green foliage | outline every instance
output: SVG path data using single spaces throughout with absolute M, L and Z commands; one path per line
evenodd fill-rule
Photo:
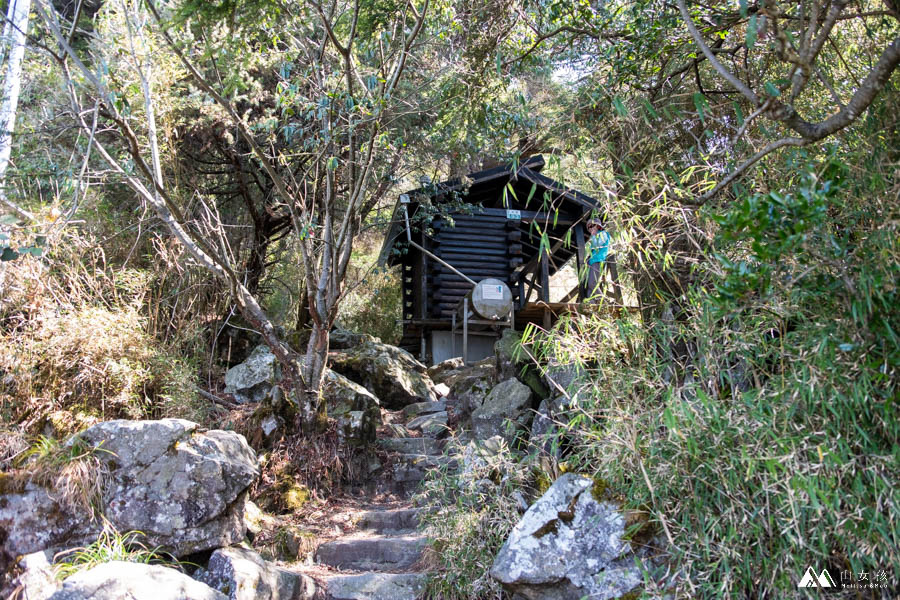
M 488 573 L 495 556 L 520 517 L 513 493 L 527 488 L 529 469 L 520 456 L 512 452 L 504 442 L 498 452 L 483 452 L 476 458 L 452 440 L 451 447 L 457 448 L 453 457 L 462 465 L 464 460 L 472 468 L 464 473 L 444 467 L 430 471 L 418 498 L 423 508 L 421 526 L 430 539 L 428 556 L 433 567 L 425 596 L 437 600 L 501 599 L 505 597 L 501 587 Z
M 68 550 L 58 555 L 54 567 L 56 578 L 62 580 L 82 570 L 87 570 L 104 563 L 118 561 L 152 564 L 159 564 L 180 569 L 182 564 L 158 549 L 149 549 L 140 540 L 144 535 L 141 531 L 118 532 L 109 521 L 104 520 L 104 527 L 97 540 L 84 547 Z
M 379 338 L 386 343 L 398 343 L 401 336 L 401 328 L 399 322 L 401 315 L 402 289 L 399 273 L 395 270 L 384 269 L 376 266 L 378 247 L 372 238 L 361 238 L 357 243 L 351 259 L 346 285 L 348 290 L 340 306 L 338 320 L 341 326 L 352 331 L 372 335 Z
M 348 294 L 341 306 L 339 320 L 341 325 L 352 331 L 372 335 L 387 343 L 399 343 L 401 329 L 399 324 L 401 297 L 401 288 L 398 275 L 395 271 L 380 270 L 371 272 L 361 281 L 359 286 Z
M 49 493 L 63 506 L 74 513 L 93 519 L 99 515 L 99 507 L 109 475 L 107 460 L 112 453 L 102 447 L 89 445 L 76 435 L 63 444 L 53 438 L 41 435 L 26 449 L 15 456 L 13 464 L 18 468 L 11 471 L 9 476 L 18 483 L 32 481 L 47 488 Z
M 888 194 L 870 193 L 863 201 L 820 174 L 833 173 L 826 164 L 818 177 L 805 177 L 785 193 L 757 194 L 732 205 L 714 220 L 721 227 L 714 243 L 720 268 L 712 268 L 681 303 L 683 318 L 654 320 L 646 330 L 598 316 L 531 341 L 542 360 L 580 363 L 591 375 L 590 383 L 575 391 L 580 408 L 564 432 L 576 450 L 568 460 L 577 468 L 594 469 L 629 508 L 648 509 L 655 525 L 675 542 L 667 546 L 675 569 L 685 572 L 677 588 L 694 599 L 755 595 L 793 597 L 801 571 L 811 564 L 836 572 L 900 571 L 900 535 L 891 516 L 900 502 L 897 483 L 900 478 L 900 421 L 896 404 L 900 358 L 900 300 L 896 283 L 900 278 L 897 207 Z M 860 220 L 858 210 L 884 215 L 884 221 Z
M 725 272 L 725 277 L 717 284 L 718 296 L 725 307 L 739 299 L 756 292 L 761 298 L 768 296 L 773 290 L 772 276 L 779 268 L 781 261 L 795 254 L 799 265 L 807 266 L 818 258 L 814 255 L 797 252 L 809 243 L 817 231 L 821 232 L 829 199 L 835 192 L 833 181 L 827 180 L 819 186 L 814 173 L 808 173 L 793 193 L 782 194 L 772 191 L 767 194 L 755 194 L 731 206 L 726 214 L 712 217 L 721 227 L 720 240 L 723 244 L 748 243 L 747 257 L 733 262 L 723 255 L 717 257 Z

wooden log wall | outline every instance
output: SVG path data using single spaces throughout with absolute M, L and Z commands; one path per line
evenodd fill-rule
M 513 269 L 522 263 L 522 252 L 521 235 L 518 230 L 519 222 L 507 220 L 504 216 L 474 215 L 457 214 L 452 216 L 453 226 L 445 219 L 436 219 L 433 225 L 434 232 L 431 251 L 470 278 L 477 281 L 490 277 L 498 279 L 511 285 L 510 277 Z M 449 318 L 460 300 L 473 286 L 453 271 L 433 260 L 429 260 L 427 272 L 429 314 L 433 318 Z

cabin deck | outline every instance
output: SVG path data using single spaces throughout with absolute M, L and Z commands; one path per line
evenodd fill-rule
M 529 302 L 525 307 L 515 310 L 514 319 L 516 329 L 522 329 L 525 323 L 532 323 L 542 324 L 545 313 L 549 314 L 554 323 L 561 315 L 569 313 L 577 313 L 582 314 L 595 311 L 596 307 L 592 305 L 574 303 L 552 302 L 548 303 L 541 301 L 536 302 Z M 430 319 L 410 319 L 403 321 L 403 325 L 422 326 L 433 329 L 449 329 L 451 324 L 445 319 L 434 318 Z
M 515 323 L 517 329 L 523 329 L 526 323 L 533 323 L 544 327 L 548 327 L 554 323 L 560 316 L 570 313 L 576 313 L 580 314 L 595 311 L 595 306 L 578 303 L 546 302 L 538 301 L 528 303 L 522 308 L 515 311 Z

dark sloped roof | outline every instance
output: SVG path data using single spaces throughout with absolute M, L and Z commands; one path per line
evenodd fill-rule
M 539 236 L 538 230 L 546 232 L 550 238 L 551 258 L 551 273 L 555 273 L 575 252 L 574 237 L 567 241 L 567 233 L 574 221 L 578 221 L 591 211 L 600 209 L 599 201 L 568 187 L 540 173 L 546 164 L 543 157 L 538 154 L 516 165 L 508 165 L 472 173 L 465 178 L 456 178 L 407 192 L 410 198 L 409 211 L 412 216 L 422 201 L 428 201 L 436 205 L 456 200 L 490 209 L 517 209 L 523 211 L 536 211 L 549 216 L 535 225 L 523 222 L 520 228 L 524 235 Z M 394 208 L 391 228 L 381 249 L 379 264 L 393 264 L 392 250 L 395 244 L 405 240 L 405 226 L 399 200 Z M 525 264 L 537 260 L 538 248 L 534 245 L 527 249 L 523 257 Z

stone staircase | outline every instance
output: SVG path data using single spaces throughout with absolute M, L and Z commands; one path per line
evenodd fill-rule
M 343 536 L 319 544 L 315 553 L 315 577 L 319 581 L 322 597 L 331 600 L 417 600 L 423 596 L 427 577 L 426 567 L 422 563 L 427 540 L 417 529 L 421 509 L 412 506 L 410 496 L 429 470 L 445 464 L 442 436 L 447 432 L 446 401 L 413 404 L 401 410 L 384 412 L 385 425 L 380 429 L 377 443 L 392 459 L 380 486 L 402 500 L 398 503 L 391 503 L 349 516 L 355 527 Z

